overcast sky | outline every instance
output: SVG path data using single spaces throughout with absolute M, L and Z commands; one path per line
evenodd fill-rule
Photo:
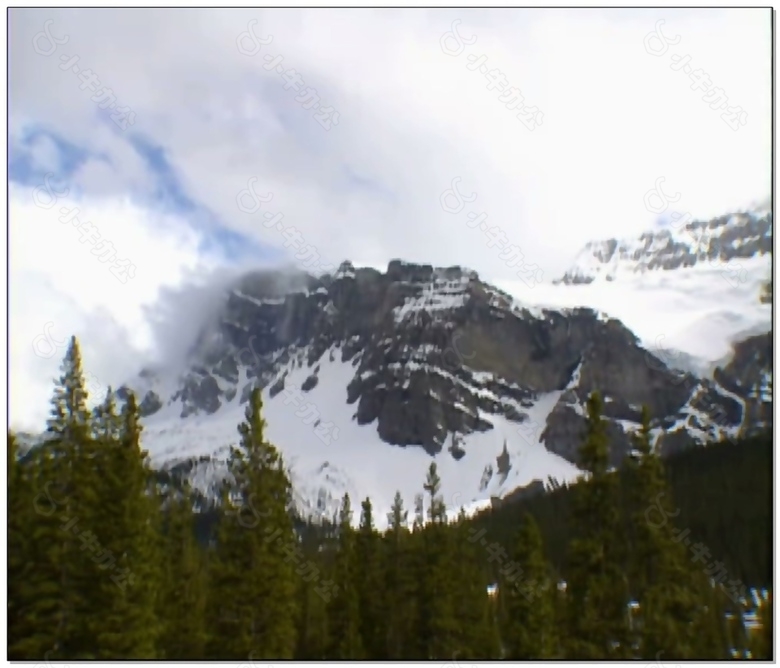
M 635 235 L 658 222 L 643 200 L 661 177 L 677 211 L 708 217 L 747 206 L 770 193 L 771 127 L 770 10 L 209 10 L 12 10 L 9 19 L 9 148 L 11 395 L 11 424 L 29 427 L 45 413 L 50 380 L 65 349 L 49 354 L 46 342 L 81 336 L 87 365 L 103 385 L 127 379 L 144 360 L 180 348 L 214 296 L 212 273 L 286 262 L 296 252 L 280 230 L 264 225 L 264 213 L 283 214 L 283 227 L 299 231 L 298 248 L 315 249 L 324 263 L 353 262 L 382 267 L 392 258 L 474 268 L 489 281 L 514 277 L 480 229 L 469 227 L 469 214 L 482 214 L 542 270 L 545 282 L 560 276 L 587 240 Z M 708 92 L 747 113 L 735 130 L 701 97 Z M 125 281 L 94 253 L 111 248 L 135 267 Z M 95 223 L 101 241 L 86 239 L 60 212 L 78 206 L 80 220 Z M 536 125 L 509 108 L 518 89 Z M 458 177 L 463 204 L 449 196 L 442 207 L 442 196 Z M 647 37 L 658 24 L 669 44 Z

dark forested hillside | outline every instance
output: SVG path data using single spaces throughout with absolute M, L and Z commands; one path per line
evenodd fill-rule
M 772 435 L 692 449 L 662 462 L 651 443 L 651 419 L 645 409 L 631 456 L 619 473 L 610 468 L 610 442 L 599 393 L 591 392 L 578 456 L 586 475 L 572 487 L 511 502 L 473 518 L 447 515 L 436 463 L 420 473 L 420 491 L 413 508 L 405 508 L 399 493 L 383 532 L 378 531 L 371 500 L 343 498 L 339 514 L 330 523 L 310 524 L 294 516 L 290 478 L 279 450 L 267 440 L 261 392 L 252 392 L 217 503 L 209 507 L 178 479 L 152 471 L 140 443 L 143 426 L 135 396 L 129 392 L 120 406 L 110 390 L 103 404 L 89 412 L 78 341 L 72 340 L 53 394 L 46 441 L 20 457 L 14 434 L 8 439 L 8 652 L 11 659 L 317 660 L 646 659 L 772 658 Z M 747 589 L 756 585 L 770 590 L 761 600 L 753 600 Z
M 772 585 L 773 511 L 773 448 L 771 431 L 749 438 L 692 448 L 663 460 L 675 508 L 680 511 L 673 521 L 677 526 L 689 529 L 691 538 L 706 544 L 714 557 L 723 561 L 730 571 L 751 587 L 768 587 Z M 491 540 L 508 541 L 526 512 L 530 512 L 536 520 L 542 533 L 546 554 L 552 564 L 564 574 L 566 570 L 566 547 L 571 536 L 570 516 L 571 488 L 561 488 L 555 491 L 508 502 L 475 518 L 475 522 L 486 529 Z M 620 476 L 627 477 L 624 469 Z

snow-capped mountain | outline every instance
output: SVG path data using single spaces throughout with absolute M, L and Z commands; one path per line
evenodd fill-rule
M 638 337 L 643 345 L 671 366 L 711 378 L 714 369 L 727 363 L 733 354 L 733 346 L 745 338 L 770 331 L 772 324 L 772 306 L 760 300 L 763 287 L 772 274 L 772 216 L 768 211 L 756 210 L 721 217 L 710 221 L 689 223 L 668 229 L 649 231 L 633 239 L 592 242 L 585 247 L 562 279 L 530 288 L 520 282 L 502 281 L 498 285 L 517 298 L 553 308 L 590 307 L 607 313 L 627 325 Z
M 182 368 L 147 369 L 127 385 L 139 394 L 144 415 L 144 444 L 157 468 L 182 470 L 202 492 L 211 493 L 224 472 L 224 462 L 253 387 L 262 387 L 269 437 L 281 450 L 292 474 L 298 508 L 305 514 L 332 516 L 344 491 L 357 500 L 370 496 L 381 519 L 398 489 L 410 508 L 432 458 L 438 463 L 446 503 L 451 508 L 480 506 L 535 481 L 554 486 L 577 478 L 576 453 L 584 423 L 584 400 L 592 390 L 602 391 L 612 440 L 611 462 L 617 466 L 631 449 L 629 434 L 637 428 L 641 405 L 648 405 L 657 423 L 668 431 L 655 445 L 663 452 L 737 432 L 767 419 L 769 395 L 762 375 L 724 367 L 716 379 L 704 379 L 669 368 L 664 360 L 642 348 L 636 336 L 620 322 L 592 309 L 537 309 L 482 281 L 476 273 L 457 267 L 442 268 L 392 261 L 385 272 L 343 264 L 335 274 L 316 277 L 302 273 L 256 272 L 244 276 L 229 288 L 218 316 L 204 327 Z M 763 363 L 771 370 L 771 340 L 758 338 L 750 345 L 761 350 Z
M 679 218 L 663 229 L 646 232 L 634 239 L 613 239 L 591 242 L 579 253 L 570 269 L 555 283 L 574 284 L 589 283 L 600 280 L 613 281 L 623 277 L 655 271 L 673 271 L 681 268 L 702 267 L 724 269 L 733 281 L 742 281 L 747 271 L 736 260 L 772 254 L 772 215 L 770 211 L 750 211 L 730 214 L 707 221 L 690 220 L 689 216 Z

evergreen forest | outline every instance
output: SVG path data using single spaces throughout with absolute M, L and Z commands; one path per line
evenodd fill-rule
M 433 660 L 441 662 L 501 659 L 621 660 L 772 659 L 773 453 L 771 432 L 687 450 L 663 461 L 652 448 L 651 417 L 645 410 L 632 455 L 617 472 L 608 467 L 609 442 L 599 394 L 589 396 L 579 458 L 586 475 L 578 484 L 499 503 L 471 518 L 446 508 L 435 463 L 420 473 L 420 494 L 407 509 L 399 493 L 381 531 L 370 499 L 344 498 L 334 520 L 314 523 L 295 513 L 290 476 L 279 450 L 266 439 L 261 392 L 253 391 L 228 460 L 228 475 L 217 500 L 207 505 L 186 483 L 152 470 L 141 444 L 143 426 L 134 394 L 121 401 L 110 389 L 103 403 L 89 411 L 78 341 L 73 337 L 53 391 L 46 441 L 23 452 L 13 432 L 8 437 L 8 651 L 10 660 Z

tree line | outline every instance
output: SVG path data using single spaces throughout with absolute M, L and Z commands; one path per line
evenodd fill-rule
M 253 391 L 227 463 L 228 471 L 204 541 L 195 529 L 202 517 L 190 487 L 156 476 L 141 445 L 142 426 L 135 396 L 129 392 L 121 403 L 110 390 L 102 404 L 89 412 L 78 342 L 73 337 L 54 388 L 46 441 L 21 454 L 15 436 L 9 433 L 8 645 L 9 659 L 325 660 L 632 659 L 721 659 L 736 656 L 772 657 L 771 600 L 759 610 L 764 629 L 749 634 L 744 622 L 745 584 L 704 555 L 675 508 L 663 462 L 651 446 L 650 417 L 645 409 L 633 452 L 620 473 L 608 470 L 609 444 L 598 393 L 590 396 L 579 459 L 586 476 L 566 491 L 567 519 L 564 566 L 549 557 L 547 523 L 537 524 L 536 513 L 499 510 L 473 518 L 448 519 L 435 462 L 430 466 L 413 509 L 406 509 L 398 492 L 384 531 L 378 531 L 370 498 L 359 501 L 359 512 L 346 494 L 335 522 L 307 523 L 293 513 L 291 480 L 279 450 L 266 440 L 261 392 Z M 506 538 L 494 541 L 497 517 L 513 518 L 500 524 Z

